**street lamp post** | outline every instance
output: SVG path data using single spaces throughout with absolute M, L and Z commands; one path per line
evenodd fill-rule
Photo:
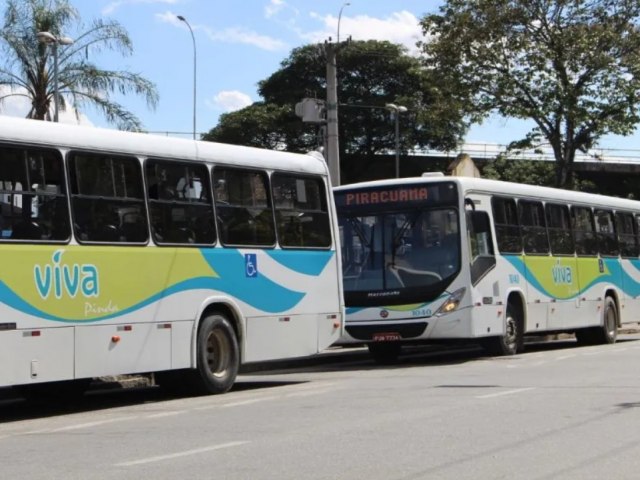
M 395 177 L 398 178 L 400 177 L 400 164 L 399 159 L 400 153 L 399 130 L 399 117 L 401 113 L 407 112 L 407 107 L 390 103 L 386 104 L 386 108 L 392 112 L 393 112 L 395 119 L 395 150 L 396 148 L 395 157 Z
M 346 2 L 341 6 L 338 17 L 337 30 L 337 42 L 335 43 L 339 44 L 340 42 L 340 30 L 341 18 L 343 10 L 346 6 L 351 6 L 350 2 Z
M 193 45 L 193 139 L 196 140 L 196 64 L 197 66 L 196 59 L 197 58 L 196 51 L 196 46 L 195 37 L 192 28 L 189 23 L 184 16 L 178 15 L 177 18 L 186 24 L 191 34 Z
M 73 39 L 66 37 L 58 37 L 47 31 L 36 33 L 39 42 L 51 46 L 53 52 L 54 66 L 53 78 L 54 86 L 54 122 L 58 122 L 59 118 L 58 110 L 59 96 L 58 73 L 58 45 L 70 45 L 73 43 Z

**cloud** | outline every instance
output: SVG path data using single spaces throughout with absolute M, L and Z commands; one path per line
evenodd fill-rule
M 280 40 L 264 35 L 259 34 L 253 31 L 240 27 L 233 27 L 218 31 L 203 26 L 202 29 L 212 41 L 219 42 L 250 45 L 263 50 L 272 51 L 287 50 L 287 44 Z
M 259 34 L 253 31 L 240 27 L 232 27 L 221 30 L 216 30 L 204 25 L 197 25 L 191 24 L 192 30 L 194 31 L 198 30 L 203 32 L 214 42 L 237 44 L 243 44 L 253 46 L 263 50 L 272 51 L 277 51 L 284 50 L 288 47 L 286 43 L 268 36 Z M 177 20 L 177 15 L 170 11 L 155 14 L 156 19 L 162 22 L 171 24 L 177 26 L 183 26 L 181 21 Z
M 411 53 L 418 54 L 416 42 L 422 38 L 422 31 L 419 24 L 419 19 L 411 12 L 404 10 L 394 13 L 386 18 L 377 18 L 366 15 L 349 16 L 344 12 L 340 19 L 340 38 L 343 40 L 350 36 L 355 40 L 385 40 L 406 46 Z M 305 40 L 311 42 L 321 42 L 331 37 L 335 40 L 337 35 L 338 17 L 331 15 L 322 15 L 312 12 L 310 16 L 324 24 L 324 28 L 317 31 L 303 33 L 299 35 Z
M 250 96 L 240 91 L 235 90 L 233 91 L 222 91 L 215 95 L 212 100 L 207 100 L 206 104 L 215 109 L 221 110 L 228 112 L 239 110 L 252 104 L 252 100 Z
M 21 94 L 26 94 L 25 88 L 17 88 L 12 91 L 9 86 L 0 86 L 0 97 L 13 93 L 14 95 L 4 98 L 0 105 L 0 115 L 25 118 L 30 110 L 31 100 Z M 67 110 L 59 110 L 59 123 L 93 126 L 93 124 L 85 114 L 80 113 L 77 118 L 74 110 L 70 108 Z
M 109 15 L 115 12 L 119 8 L 125 6 L 137 4 L 169 4 L 171 5 L 179 3 L 182 0 L 116 0 L 104 7 L 101 13 L 104 15 Z
M 270 2 L 264 9 L 266 18 L 271 18 L 284 8 L 285 4 L 286 3 L 282 0 L 270 0 Z

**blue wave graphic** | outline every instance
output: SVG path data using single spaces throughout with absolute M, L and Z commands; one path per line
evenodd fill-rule
M 286 267 L 299 273 L 308 275 L 319 276 L 335 253 L 334 251 L 306 251 L 270 250 L 266 253 L 276 261 Z
M 214 290 L 226 293 L 266 313 L 279 313 L 289 310 L 297 305 L 305 296 L 307 292 L 299 292 L 288 289 L 271 280 L 260 272 L 258 264 L 258 275 L 254 277 L 248 277 L 245 272 L 245 257 L 236 250 L 207 250 L 201 251 L 204 258 L 213 270 L 218 273 L 219 277 L 198 277 L 186 280 L 173 285 L 125 309 L 106 315 L 90 319 L 79 318 L 73 319 L 58 317 L 35 308 L 19 296 L 4 283 L 0 280 L 0 301 L 21 312 L 52 321 L 75 323 L 81 322 L 90 323 L 109 319 L 138 310 L 152 303 L 174 294 L 186 291 L 199 289 Z

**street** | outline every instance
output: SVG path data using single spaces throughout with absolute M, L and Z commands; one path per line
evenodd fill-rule
M 364 350 L 337 350 L 317 360 L 244 372 L 231 392 L 216 397 L 175 397 L 155 387 L 92 391 L 72 405 L 35 405 L 9 398 L 0 401 L 0 444 L 3 479 L 112 479 L 135 478 L 174 479 L 476 479 L 633 479 L 640 463 L 640 376 L 637 365 L 640 354 L 640 334 L 620 335 L 618 344 L 579 348 L 573 339 L 529 344 L 524 354 L 511 357 L 484 357 L 478 349 L 457 347 L 416 349 L 396 366 L 375 366 Z

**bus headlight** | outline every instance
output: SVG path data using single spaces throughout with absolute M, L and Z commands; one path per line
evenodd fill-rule
M 451 313 L 457 309 L 467 289 L 463 287 L 450 294 L 450 295 L 434 314 L 435 316 L 439 316 L 445 314 Z

